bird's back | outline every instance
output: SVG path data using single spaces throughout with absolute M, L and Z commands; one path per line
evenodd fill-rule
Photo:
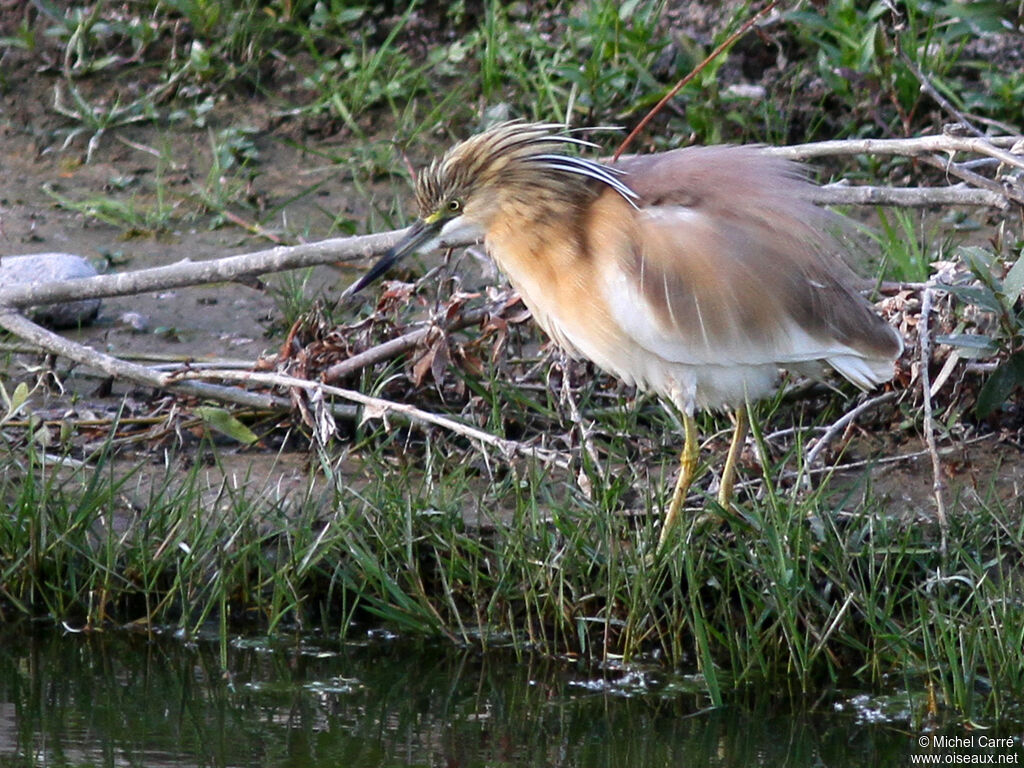
M 543 326 L 557 340 L 620 377 L 654 389 L 686 408 L 731 406 L 769 393 L 780 367 L 810 372 L 827 364 L 864 389 L 891 378 L 902 341 L 852 286 L 852 274 L 836 254 L 836 241 L 829 233 L 829 215 L 812 204 L 798 166 L 752 148 L 711 146 L 622 159 L 615 166 L 623 172 L 622 180 L 638 195 L 634 204 L 612 188 L 603 188 L 575 213 L 576 221 L 561 224 L 561 238 L 539 232 L 532 238 L 520 229 L 531 225 L 526 220 L 488 232 L 488 244 Z M 538 259 L 544 262 L 555 269 L 537 270 Z

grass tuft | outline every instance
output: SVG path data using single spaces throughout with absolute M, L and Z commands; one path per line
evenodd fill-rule
M 822 489 L 799 496 L 766 483 L 762 496 L 748 499 L 718 527 L 693 521 L 656 554 L 658 493 L 638 488 L 642 516 L 620 514 L 625 490 L 594 475 L 592 501 L 537 492 L 552 483 L 544 467 L 524 465 L 488 482 L 467 464 L 435 459 L 432 468 L 397 466 L 385 454 L 367 458 L 368 483 L 358 490 L 340 483 L 275 503 L 262 499 L 260 485 L 203 489 L 201 461 L 183 476 L 170 468 L 139 511 L 125 510 L 121 499 L 136 477 L 101 456 L 94 471 L 55 472 L 30 446 L 21 477 L 6 473 L 2 490 L 11 511 L 0 519 L 0 588 L 5 614 L 45 615 L 70 625 L 99 628 L 115 623 L 154 628 L 175 626 L 189 637 L 209 626 L 279 632 L 316 629 L 341 637 L 370 624 L 413 635 L 441 636 L 462 644 L 592 658 L 621 657 L 631 663 L 657 659 L 676 668 L 697 670 L 709 700 L 717 706 L 733 691 L 764 683 L 798 696 L 823 687 L 933 688 L 942 707 L 979 723 L 1015 708 L 1024 692 L 1024 610 L 1019 601 L 1024 529 L 1010 510 L 991 500 L 955 521 L 945 558 L 937 551 L 935 526 L 880 514 L 876 501 Z M 432 450 L 447 453 L 440 436 Z

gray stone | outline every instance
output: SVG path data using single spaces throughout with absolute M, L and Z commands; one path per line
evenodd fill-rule
M 123 313 L 120 317 L 118 322 L 132 331 L 136 333 L 146 333 L 149 329 L 149 321 L 148 317 L 138 312 L 133 311 L 129 311 Z
M 23 283 L 36 283 L 92 277 L 98 274 L 90 262 L 83 257 L 64 253 L 42 253 L 8 256 L 0 258 L 0 287 Z M 34 307 L 29 308 L 25 313 L 35 321 L 59 328 L 67 328 L 87 324 L 95 318 L 101 305 L 100 299 L 93 298 Z

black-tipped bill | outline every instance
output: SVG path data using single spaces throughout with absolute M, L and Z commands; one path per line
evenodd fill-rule
M 409 229 L 404 237 L 383 256 L 361 277 L 344 292 L 343 297 L 348 297 L 358 292 L 375 281 L 387 272 L 390 268 L 410 254 L 419 250 L 437 235 L 444 221 L 436 221 L 429 223 L 423 220 L 417 220 Z

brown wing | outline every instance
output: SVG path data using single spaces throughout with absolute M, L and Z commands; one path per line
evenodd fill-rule
M 615 315 L 637 342 L 667 359 L 689 364 L 778 364 L 826 360 L 862 387 L 891 376 L 891 362 L 901 350 L 900 339 L 851 286 L 851 273 L 834 254 L 835 242 L 828 234 L 828 215 L 808 201 L 809 186 L 800 176 L 798 167 L 748 147 L 689 148 L 659 155 L 628 158 L 619 163 L 627 182 L 640 197 L 631 249 L 620 248 L 619 277 L 612 276 L 609 291 L 616 291 Z M 844 370 L 844 360 L 851 357 L 863 360 L 869 370 Z

